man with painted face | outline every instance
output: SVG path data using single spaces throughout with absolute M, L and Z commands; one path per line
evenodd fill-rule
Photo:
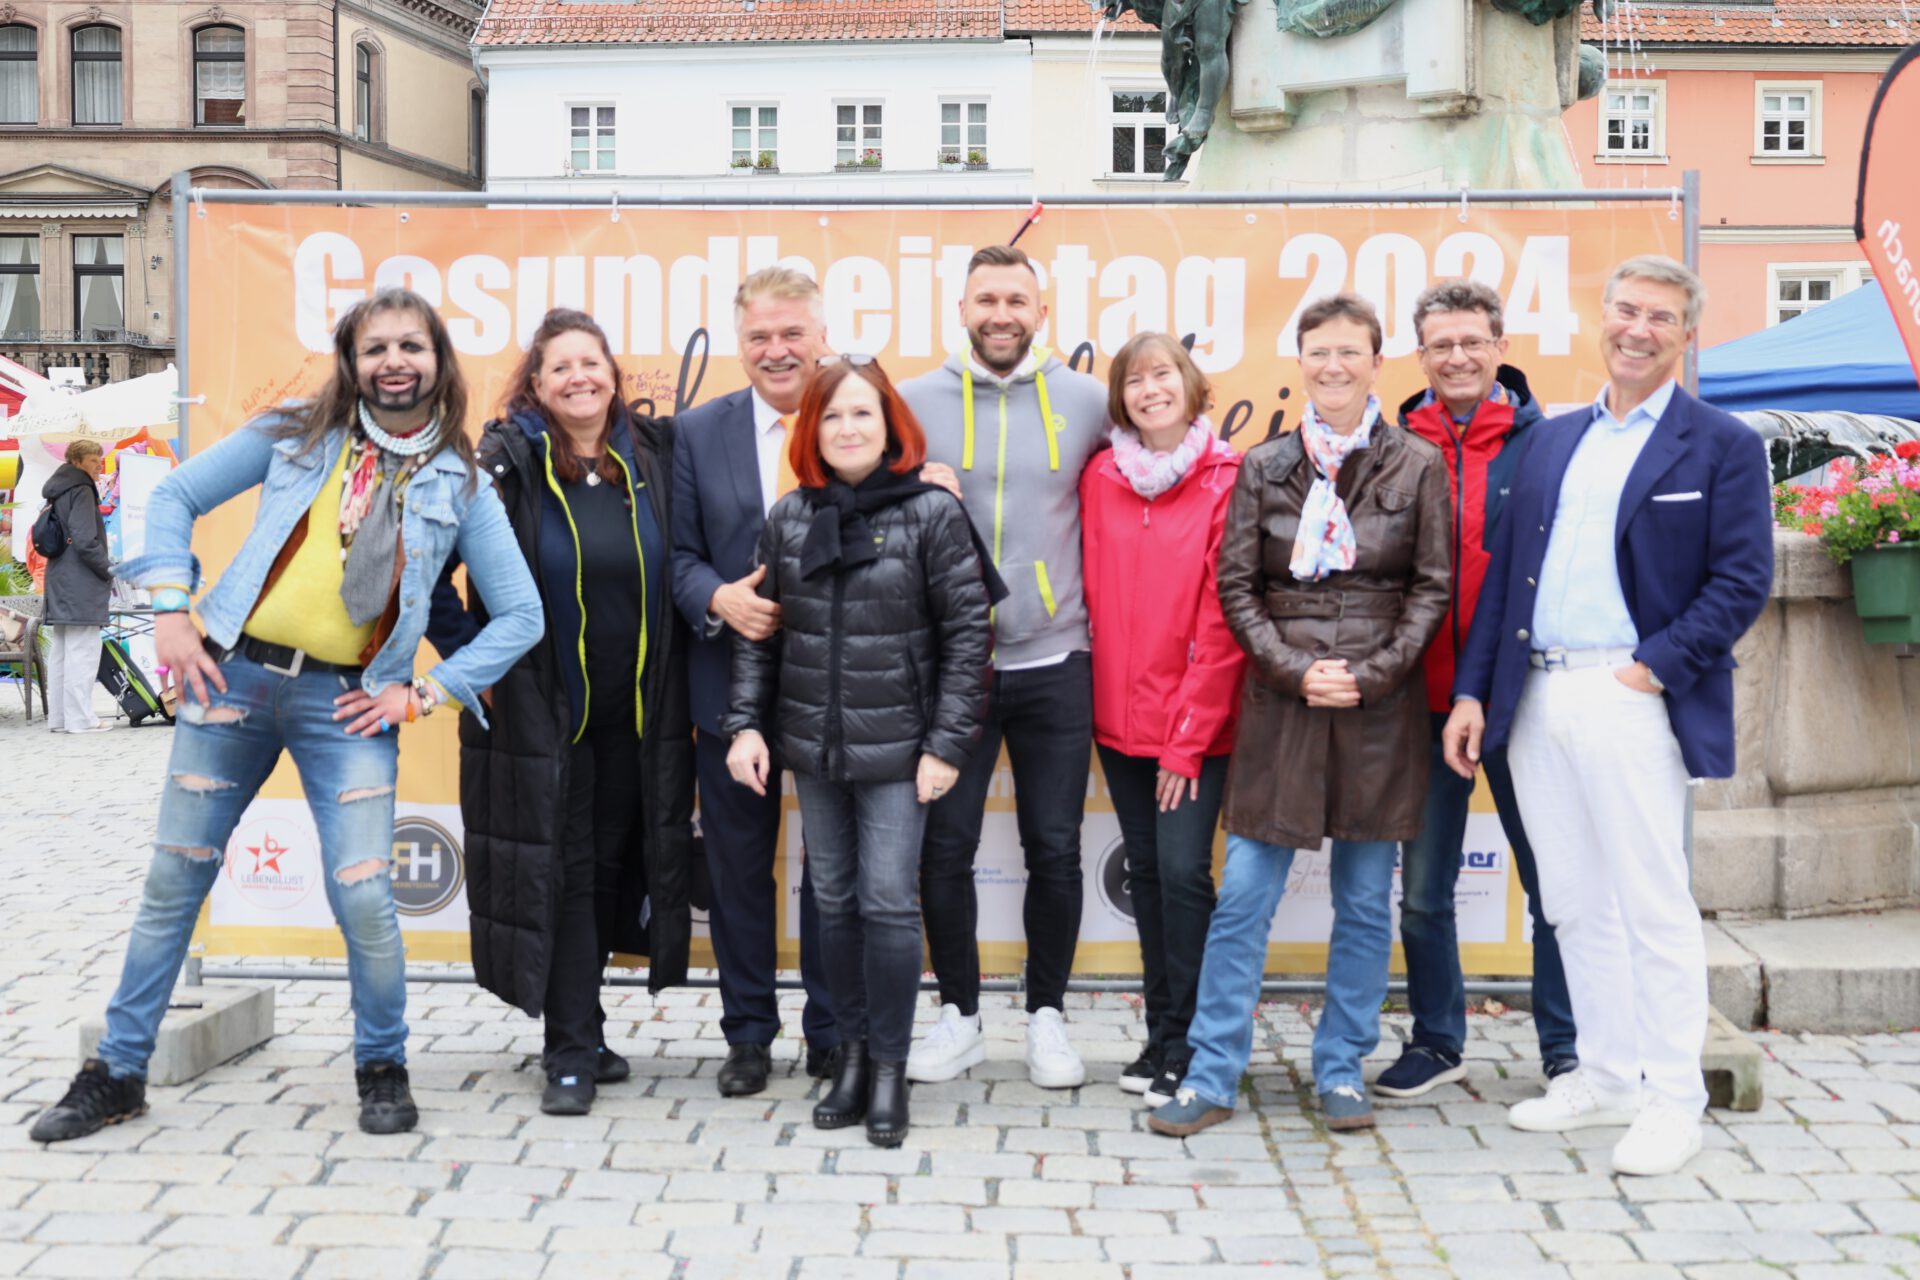
M 1027 948 L 1027 1067 L 1033 1084 L 1052 1089 L 1083 1084 L 1086 1068 L 1064 1031 L 1063 1002 L 1082 917 L 1081 825 L 1092 752 L 1092 696 L 1088 617 L 1082 589 L 1079 479 L 1086 462 L 1105 445 L 1105 386 L 1068 368 L 1033 340 L 1047 316 L 1035 268 L 1019 248 L 989 245 L 972 255 L 960 309 L 970 348 L 899 389 L 927 432 L 928 480 L 953 479 L 969 516 L 984 535 L 1009 594 L 993 611 L 994 669 L 984 740 L 928 814 L 921 877 L 926 933 L 941 996 L 941 1018 L 909 1055 L 908 1078 L 925 1083 L 952 1079 L 986 1058 L 978 1008 L 980 983 L 974 867 L 989 789 L 1003 740 L 1012 766 L 1018 827 L 1028 876 L 1023 913 Z
M 798 270 L 775 266 L 750 274 L 735 295 L 734 314 L 739 355 L 750 385 L 680 415 L 673 448 L 672 587 L 674 601 L 694 632 L 688 660 L 700 821 L 713 890 L 709 921 L 723 1004 L 721 1027 L 730 1049 L 716 1080 L 722 1096 L 742 1096 L 765 1089 L 771 1069 L 771 1043 L 781 1029 L 776 997 L 778 897 L 773 871 L 781 812 L 780 774 L 776 768 L 761 795 L 733 779 L 726 764 L 730 738 L 723 731 L 736 638 L 762 641 L 780 629 L 780 607 L 757 593 L 766 571 L 757 554 L 766 515 L 777 499 L 798 485 L 786 448 L 804 390 L 824 347 L 823 303 L 816 283 Z M 821 1079 L 834 1075 L 838 1031 L 816 942 L 818 919 L 811 881 L 803 867 L 799 904 L 801 976 L 808 995 L 802 1016 L 808 1074 Z

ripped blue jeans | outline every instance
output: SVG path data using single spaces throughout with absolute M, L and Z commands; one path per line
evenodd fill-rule
M 333 717 L 333 700 L 350 687 L 341 675 L 315 671 L 288 677 L 234 653 L 220 664 L 229 689 L 203 708 L 188 694 L 180 709 L 160 810 L 157 838 L 119 985 L 107 1010 L 106 1030 L 97 1052 L 114 1077 L 143 1077 L 201 906 L 221 871 L 234 828 L 285 748 L 297 768 L 321 841 L 322 882 L 345 939 L 355 1024 L 355 1063 L 403 1062 L 406 1037 L 404 951 L 390 882 L 397 761 L 397 734 L 349 738 Z

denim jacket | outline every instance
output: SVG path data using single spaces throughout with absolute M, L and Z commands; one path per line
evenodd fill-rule
M 399 586 L 400 610 L 393 632 L 362 674 L 362 688 L 370 694 L 412 678 L 415 655 L 426 628 L 433 589 L 444 563 L 457 550 L 487 608 L 489 621 L 472 642 L 432 669 L 429 675 L 485 724 L 481 690 L 489 687 L 544 634 L 544 614 L 538 593 L 492 481 L 483 472 L 469 494 L 465 463 L 452 450 L 440 450 L 409 483 L 400 532 L 407 557 Z M 270 567 L 300 518 L 310 509 L 345 441 L 345 427 L 330 430 L 317 447 L 301 453 L 299 439 L 275 435 L 287 419 L 270 412 L 186 461 L 155 489 L 147 516 L 146 553 L 116 566 L 116 575 L 137 586 L 187 582 L 197 592 L 202 582 L 200 561 L 189 549 L 194 521 L 247 489 L 261 485 L 258 514 L 244 544 L 197 608 L 210 638 L 225 647 L 235 646 L 261 592 Z

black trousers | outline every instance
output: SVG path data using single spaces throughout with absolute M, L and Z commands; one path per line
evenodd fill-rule
M 921 896 L 929 950 L 943 1004 L 955 1004 L 966 1016 L 977 1012 L 980 986 L 977 903 L 974 870 L 986 803 L 1002 741 L 1006 744 L 1014 782 L 1017 823 L 1028 876 L 1023 908 L 1027 953 L 1027 1009 L 1061 1008 L 1081 926 L 1083 899 L 1081 829 L 1092 758 L 1092 694 L 1090 654 L 1079 650 L 1057 665 L 994 673 L 984 740 L 965 764 L 952 791 L 929 806 L 921 872 Z
M 728 1044 L 771 1044 L 780 1029 L 776 987 L 779 899 L 773 871 L 780 817 L 781 783 L 777 770 L 769 780 L 764 798 L 733 780 L 725 764 L 729 740 L 700 730 L 696 738 L 696 767 L 701 831 L 713 889 L 708 928 L 717 963 L 723 1010 L 721 1029 Z M 807 996 L 802 1015 L 803 1034 L 811 1047 L 830 1048 L 840 1042 L 818 940 L 818 915 L 809 872 L 803 861 L 799 906 L 801 978 Z
M 630 723 L 590 729 L 569 750 L 567 800 L 559 842 L 560 876 L 559 906 L 551 948 L 545 1015 L 545 1065 L 550 1076 L 592 1075 L 606 1017 L 599 1001 L 603 974 L 613 935 L 620 877 L 627 858 L 640 856 L 634 845 L 640 821 L 639 743 Z

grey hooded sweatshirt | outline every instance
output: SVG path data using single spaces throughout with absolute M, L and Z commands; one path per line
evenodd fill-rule
M 959 476 L 965 509 L 990 550 L 1010 595 L 993 610 L 996 667 L 1013 667 L 1089 646 L 1088 617 L 1084 598 L 1078 482 L 1086 462 L 1106 446 L 1106 386 L 1092 377 L 1072 371 L 1042 348 L 1034 347 L 1020 368 L 1007 380 L 983 371 L 965 352 L 952 356 L 939 368 L 898 388 L 926 432 L 928 461 L 948 464 Z M 1041 395 L 1043 384 L 1052 427 L 1043 424 Z M 972 423 L 969 431 L 966 401 L 971 380 Z

